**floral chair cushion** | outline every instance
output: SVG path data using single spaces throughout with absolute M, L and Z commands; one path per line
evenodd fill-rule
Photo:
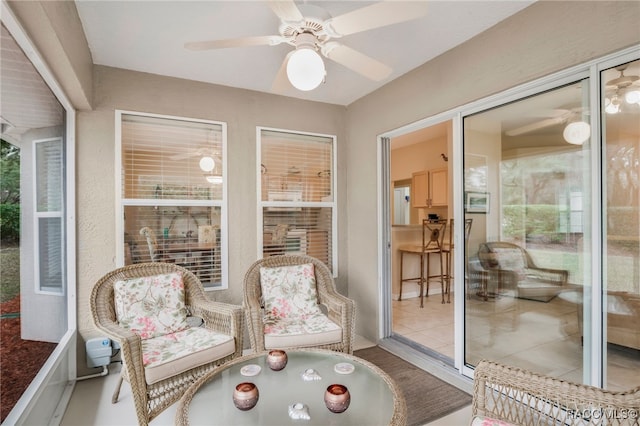
M 299 265 L 276 267 L 260 267 L 260 279 L 265 312 L 265 316 L 275 318 L 306 318 L 321 313 L 318 303 L 314 267 L 312 263 Z
M 234 353 L 235 349 L 235 342 L 232 336 L 215 332 L 204 327 L 191 327 L 187 329 L 142 341 L 142 350 L 143 364 L 145 368 L 145 380 L 150 384 L 175 375 L 194 367 L 225 357 Z
M 122 327 L 129 329 L 140 336 L 143 340 L 161 336 L 186 329 L 188 325 L 186 320 L 187 314 L 184 286 L 181 272 L 117 281 L 114 286 L 114 296 L 117 320 Z
M 265 334 L 270 335 L 287 335 L 306 334 L 323 333 L 341 330 L 339 326 L 333 322 L 323 313 L 319 313 L 296 318 L 275 318 L 271 316 L 265 315 L 264 320 L 265 325 L 264 330 Z

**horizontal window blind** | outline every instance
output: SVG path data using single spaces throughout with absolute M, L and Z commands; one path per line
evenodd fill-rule
M 333 138 L 316 136 L 303 135 L 271 131 L 263 131 L 261 139 L 261 151 L 262 201 L 275 201 L 294 194 L 300 196 L 295 201 L 315 202 L 331 200 L 332 194 Z M 285 198 L 287 202 L 292 198 Z M 284 192 L 289 194 L 278 194 Z
M 63 293 L 64 275 L 64 241 L 63 216 L 64 172 L 63 168 L 64 160 L 64 145 L 61 138 L 34 141 L 35 167 L 36 211 L 34 212 L 36 237 L 37 259 L 37 281 L 36 288 L 43 292 Z
M 262 208 L 262 255 L 267 256 L 283 254 L 305 254 L 319 259 L 333 269 L 333 243 L 335 232 L 333 228 L 335 209 L 333 192 L 334 184 L 334 137 L 313 135 L 262 129 L 260 133 L 260 166 L 261 180 L 260 197 Z
M 124 252 L 125 264 L 155 261 L 175 263 L 188 269 L 198 277 L 206 288 L 223 288 L 221 227 L 224 222 L 222 217 L 223 195 L 223 125 L 167 118 L 123 114 L 121 130 L 122 179 L 122 203 L 124 222 Z
M 122 172 L 123 198 L 129 199 L 214 200 L 222 200 L 222 129 L 220 125 L 204 123 L 197 123 L 170 119 L 124 115 L 122 122 Z M 205 157 L 213 159 L 213 169 L 207 172 L 200 167 L 200 162 Z

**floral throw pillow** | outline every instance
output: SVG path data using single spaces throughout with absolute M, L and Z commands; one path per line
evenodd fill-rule
M 114 293 L 117 320 L 121 326 L 129 329 L 140 336 L 143 340 L 156 337 L 175 332 L 188 328 L 185 301 L 184 285 L 181 273 L 170 273 L 152 276 L 117 281 L 114 286 Z
M 301 318 L 312 316 L 321 312 L 318 305 L 315 275 L 313 263 L 299 265 L 278 267 L 260 267 L 260 274 L 261 287 L 265 310 L 265 315 L 274 318 Z

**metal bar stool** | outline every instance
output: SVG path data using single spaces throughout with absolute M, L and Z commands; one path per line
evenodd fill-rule
M 432 220 L 424 219 L 422 229 L 422 245 L 404 245 L 399 247 L 400 257 L 400 288 L 399 301 L 402 297 L 402 287 L 404 282 L 418 282 L 420 286 L 420 307 L 424 306 L 423 302 L 424 296 L 424 285 L 426 284 L 426 293 L 428 298 L 429 287 L 429 283 L 432 278 L 439 278 L 441 285 L 442 303 L 445 303 L 444 296 L 445 268 L 443 262 L 443 240 L 447 224 L 447 220 Z M 405 254 L 416 255 L 420 257 L 420 276 L 408 278 L 404 278 L 404 270 L 403 266 Z M 437 275 L 431 275 L 430 270 L 430 255 L 438 255 L 440 264 L 440 273 Z M 426 276 L 425 273 L 425 262 L 426 264 Z

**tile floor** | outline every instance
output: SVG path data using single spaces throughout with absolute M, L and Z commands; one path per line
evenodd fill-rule
M 111 397 L 119 375 L 119 365 L 115 364 L 110 367 L 110 374 L 104 377 L 85 380 L 77 382 L 69 404 L 60 424 L 62 426 L 123 426 L 136 425 L 135 411 L 132 400 L 130 389 L 125 382 L 122 387 L 119 402 L 111 405 Z M 468 424 L 471 412 L 469 406 L 429 424 L 431 426 L 454 426 Z M 169 426 L 174 425 L 174 419 L 176 412 L 176 406 L 172 405 L 151 422 L 151 426 Z M 355 350 L 373 346 L 374 343 L 358 337 L 354 346 Z
M 476 297 L 467 300 L 467 361 L 474 363 L 483 358 L 487 358 L 576 382 L 583 382 L 583 352 L 575 305 L 557 296 L 548 303 L 514 298 L 507 295 L 485 301 Z M 393 331 L 421 345 L 453 359 L 454 355 L 454 317 L 453 294 L 451 304 L 442 304 L 440 294 L 433 294 L 424 299 L 424 308 L 420 308 L 418 298 L 393 301 Z M 640 385 L 640 351 L 610 345 L 607 354 L 608 389 L 625 390 Z

